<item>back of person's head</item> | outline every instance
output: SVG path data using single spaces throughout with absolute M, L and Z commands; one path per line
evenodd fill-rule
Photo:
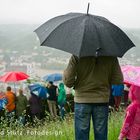
M 48 89 L 49 88 L 53 86 L 53 82 L 51 81 L 49 81 L 47 85 Z
M 59 86 L 59 88 L 64 88 L 64 83 L 60 83 Z
M 131 85 L 129 93 L 129 98 L 133 103 L 134 101 L 140 103 L 140 87 L 139 86 Z
M 58 91 L 63 91 L 63 94 L 65 92 L 66 94 L 66 91 L 63 83 L 60 83 L 58 89 Z
M 7 88 L 7 91 L 11 91 L 11 87 L 9 85 Z
M 19 89 L 19 94 L 23 94 L 23 90 L 21 89 Z
M 49 81 L 49 84 L 53 85 L 53 81 Z

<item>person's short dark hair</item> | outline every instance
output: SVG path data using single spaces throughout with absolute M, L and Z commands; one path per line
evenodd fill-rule
M 23 90 L 21 89 L 19 89 L 19 93 L 22 94 L 23 94 Z
M 7 88 L 7 91 L 11 91 L 11 87 L 9 85 Z
M 48 82 L 52 85 L 53 85 L 53 82 L 51 81 Z

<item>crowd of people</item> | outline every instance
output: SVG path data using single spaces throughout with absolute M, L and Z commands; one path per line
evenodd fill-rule
M 45 116 L 45 111 L 48 111 L 50 115 L 50 118 L 55 119 L 61 118 L 61 120 L 64 120 L 66 111 L 65 105 L 67 104 L 68 97 L 66 91 L 64 83 L 60 82 L 58 86 L 54 85 L 53 81 L 49 81 L 46 87 L 47 91 L 47 99 L 43 99 L 38 96 L 31 91 L 30 92 L 30 96 L 28 99 L 24 90 L 20 88 L 19 87 L 18 94 L 13 92 L 11 87 L 9 85 L 6 89 L 6 93 L 0 93 L 0 115 L 1 119 L 3 117 L 7 118 L 7 125 L 9 126 L 11 122 L 14 122 L 16 118 L 18 122 L 18 123 L 23 126 L 29 121 L 33 123 L 35 119 L 37 119 L 41 120 L 46 117 Z M 138 138 L 138 140 L 139 140 L 140 124 L 139 118 L 140 112 L 140 98 L 139 94 L 140 90 L 140 87 L 132 85 L 126 83 L 124 84 L 112 84 L 110 92 L 109 106 L 112 106 L 114 109 L 114 111 L 119 111 L 121 103 L 126 107 L 126 113 L 120 134 L 118 138 L 119 140 L 123 140 L 123 138 L 134 138 L 132 139 Z M 104 115 L 100 112 L 100 108 L 103 112 L 108 105 L 108 103 L 85 103 L 85 107 L 83 103 L 80 104 L 75 102 L 75 114 L 75 118 L 78 122 L 75 122 L 76 139 L 78 140 L 81 134 L 80 129 L 83 129 L 80 123 L 79 118 L 81 114 L 84 118 L 82 119 L 84 119 L 88 116 L 83 116 L 85 112 L 89 111 L 91 109 L 90 105 L 93 105 L 95 108 L 94 113 L 98 113 L 95 115 Z M 76 101 L 81 101 L 81 99 L 79 100 L 80 96 L 75 95 L 75 91 L 73 88 L 71 95 L 77 96 L 77 97 Z M 98 131 L 95 137 L 99 137 L 102 139 L 104 139 L 98 136 Z M 83 133 L 83 137 L 89 137 Z M 70 87 L 66 80 L 65 78 L 64 81 Z M 74 99 L 72 98 L 73 103 L 74 103 Z M 89 123 L 88 121 L 86 125 L 90 124 Z M 107 130 L 104 130 L 104 135 L 106 131 Z M 105 120 L 102 117 L 101 120 Z M 82 100 L 85 101 L 84 97 Z M 86 102 L 91 100 L 90 99 L 86 101 Z M 82 111 L 83 115 L 82 113 L 78 111 Z M 10 119 L 13 118 L 15 119 Z M 87 120 L 82 120 L 85 121 Z M 131 139 L 126 139 L 129 140 Z
M 36 119 L 43 120 L 49 112 L 50 119 L 55 119 L 59 118 L 62 120 L 64 120 L 66 111 L 67 112 L 69 112 L 68 108 L 70 108 L 69 104 L 68 104 L 67 100 L 69 100 L 69 96 L 67 96 L 65 87 L 63 83 L 62 82 L 57 86 L 51 81 L 50 80 L 45 88 L 47 89 L 47 98 L 42 98 L 38 96 L 32 91 L 30 89 L 30 97 L 28 98 L 27 99 L 26 92 L 21 88 L 20 87 L 17 93 L 13 92 L 12 88 L 9 85 L 6 89 L 6 92 L 4 93 L 0 93 L 1 98 L 0 99 L 0 117 L 6 117 L 7 119 L 7 124 L 9 125 L 11 121 L 11 118 L 15 118 L 13 120 L 13 122 L 16 118 L 20 124 L 24 126 L 28 121 L 32 122 Z M 73 96 L 72 94 L 71 97 Z

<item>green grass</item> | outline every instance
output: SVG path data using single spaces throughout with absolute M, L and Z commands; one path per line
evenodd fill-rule
M 108 134 L 108 139 L 111 140 L 117 140 L 120 132 L 121 126 L 122 128 L 122 124 L 124 117 L 124 112 L 114 112 L 109 118 Z
M 2 139 L 3 140 L 74 140 L 74 137 L 73 116 L 68 116 L 66 120 L 64 121 L 60 121 L 59 119 L 55 121 L 48 121 L 48 119 L 47 119 L 42 122 L 37 121 L 35 126 L 31 126 L 21 127 L 18 125 L 13 125 L 10 127 L 8 127 L 4 124 L 7 122 L 1 122 L 0 129 L 0 140 Z M 108 140 L 117 140 L 119 134 L 123 119 L 124 115 L 124 112 L 113 112 L 109 117 L 108 136 Z M 94 140 L 93 139 L 94 136 L 92 127 L 91 125 L 90 138 L 90 139 Z

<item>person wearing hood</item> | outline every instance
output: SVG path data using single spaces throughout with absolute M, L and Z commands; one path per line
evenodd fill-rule
M 65 91 L 64 84 L 62 83 L 60 83 L 58 89 L 58 100 L 57 101 L 60 108 L 60 114 L 62 119 L 64 119 L 65 111 L 64 106 L 66 102 L 66 89 Z
M 140 140 L 140 87 L 133 85 L 131 85 L 129 93 L 129 99 L 131 100 L 131 104 L 127 107 L 125 117 L 120 134 L 118 139 L 120 140 L 124 140 L 122 139 L 126 138 L 126 140 Z

